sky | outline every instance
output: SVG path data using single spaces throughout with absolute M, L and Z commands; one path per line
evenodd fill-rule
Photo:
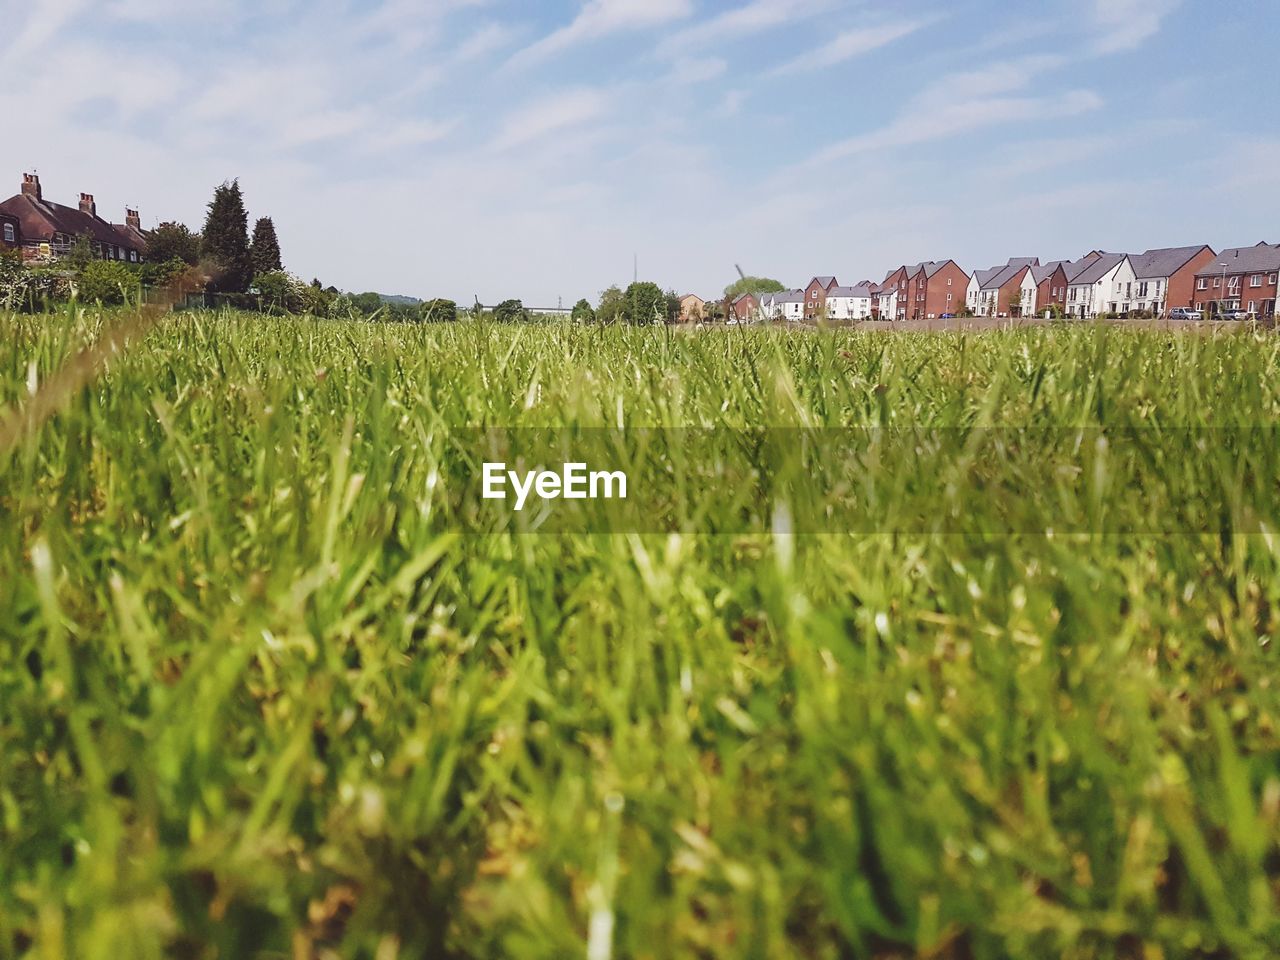
M 845 284 L 882 276 L 897 264 L 953 258 L 970 272 L 1022 256 L 1072 259 L 1093 248 L 1120 251 L 1203 243 L 1220 248 L 1280 240 L 1280 123 L 1276 122 L 1280 5 L 1264 0 L 461 0 L 0 0 L 0 197 L 17 191 L 24 171 L 38 170 L 47 198 L 74 205 L 81 191 L 95 194 L 100 214 L 121 223 L 125 205 L 140 207 L 145 226 L 176 219 L 198 230 L 215 186 L 238 177 L 252 218 L 270 214 L 278 227 L 287 270 L 350 290 L 556 307 L 639 277 L 683 293 L 716 294 L 742 270 L 801 287 L 814 275 L 835 275 Z

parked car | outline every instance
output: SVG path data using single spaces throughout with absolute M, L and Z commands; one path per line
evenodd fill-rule
M 1203 314 L 1200 310 L 1179 307 L 1172 309 L 1169 315 L 1169 319 L 1174 320 L 1195 321 L 1199 321 L 1203 319 Z
M 954 313 L 945 313 L 940 316 L 940 319 L 954 319 L 957 315 Z
M 1245 321 L 1251 319 L 1252 315 L 1247 310 L 1230 310 L 1221 313 L 1221 319 L 1231 321 Z

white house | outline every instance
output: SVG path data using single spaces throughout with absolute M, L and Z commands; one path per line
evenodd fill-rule
M 1093 318 L 1104 312 L 1115 314 L 1131 310 L 1137 277 L 1129 256 L 1124 254 L 1103 254 L 1095 259 L 1082 262 L 1080 270 L 1073 276 L 1069 277 L 1066 311 L 1068 316 L 1086 319 Z
M 1005 265 L 977 271 L 971 279 L 966 294 L 966 305 L 975 315 L 987 317 L 1004 316 L 1029 316 L 1034 314 L 1037 304 L 1038 286 L 1034 270 L 1039 264 L 1038 258 L 1013 258 Z
M 804 319 L 805 305 L 805 290 L 789 290 L 783 292 L 764 294 L 760 297 L 760 313 L 762 318 L 766 320 L 785 320 L 791 322 L 799 322 Z
M 854 287 L 833 287 L 827 294 L 827 315 L 830 320 L 865 320 L 871 318 L 873 297 L 872 284 L 867 280 Z

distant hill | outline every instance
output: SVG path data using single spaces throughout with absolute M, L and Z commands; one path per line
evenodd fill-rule
M 424 302 L 420 299 L 407 296 L 379 294 L 379 296 L 384 303 L 396 306 L 415 306 Z

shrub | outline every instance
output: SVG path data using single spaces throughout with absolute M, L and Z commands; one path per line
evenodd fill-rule
M 521 300 L 516 299 L 503 301 L 494 310 L 494 318 L 499 321 L 508 322 L 519 322 L 529 318 Z
M 457 303 L 451 300 L 438 298 L 426 301 L 419 307 L 419 315 L 421 320 L 428 323 L 443 322 L 455 322 L 458 317 Z
M 571 314 L 571 318 L 574 322 L 581 323 L 591 323 L 595 321 L 596 317 L 596 313 L 589 301 L 584 298 L 578 301 L 573 308 Z
M 78 274 L 76 282 L 79 299 L 86 302 L 95 302 L 107 305 L 123 304 L 131 295 L 136 295 L 140 283 L 138 274 L 126 264 L 117 261 L 95 260 L 86 265 Z
M 295 313 L 303 310 L 304 300 L 304 290 L 309 288 L 302 281 L 282 270 L 273 270 L 256 275 L 253 281 L 253 287 L 258 293 L 262 307 L 270 312 L 285 313 Z

